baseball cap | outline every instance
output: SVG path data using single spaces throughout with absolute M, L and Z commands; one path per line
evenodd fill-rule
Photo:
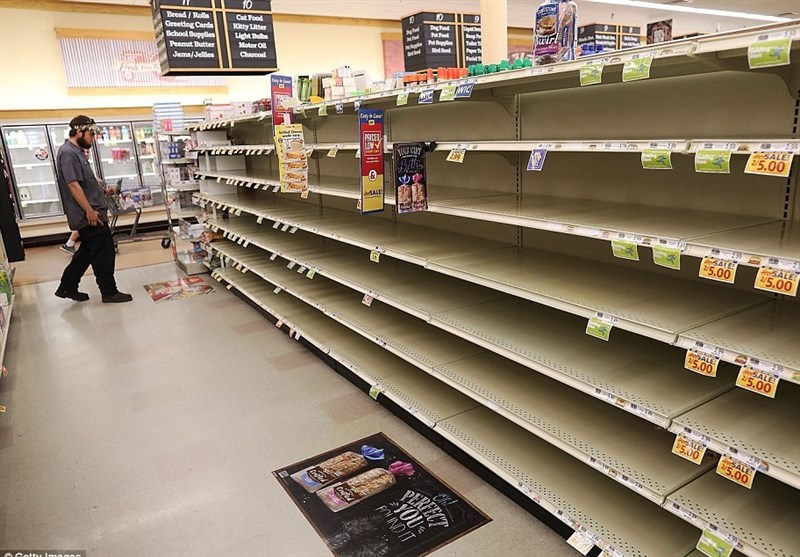
M 91 118 L 87 116 L 83 115 L 79 115 L 72 119 L 69 124 L 70 128 L 79 131 L 97 131 L 97 127 L 95 121 Z

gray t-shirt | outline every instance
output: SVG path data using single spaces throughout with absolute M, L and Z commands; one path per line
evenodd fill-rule
M 79 230 L 89 225 L 85 212 L 73 197 L 68 187 L 69 182 L 78 182 L 91 206 L 100 213 L 101 219 L 106 223 L 108 222 L 106 194 L 97 181 L 90 164 L 81 148 L 66 139 L 64 144 L 59 149 L 57 155 L 58 184 L 60 189 L 69 226 L 71 230 Z

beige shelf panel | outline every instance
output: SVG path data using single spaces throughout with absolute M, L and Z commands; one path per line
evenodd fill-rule
M 436 428 L 442 435 L 523 492 L 574 528 L 581 524 L 601 539 L 601 547 L 613 546 L 620 554 L 630 557 L 654 557 L 683 556 L 690 552 L 699 537 L 695 528 L 674 517 L 659 507 L 512 423 L 481 407 L 441 422 Z
M 776 557 L 797 557 L 800 546 L 800 493 L 771 478 L 756 478 L 752 490 L 747 490 L 720 476 L 714 471 L 710 471 L 670 496 L 665 508 L 702 529 L 711 524 L 736 537 L 742 545 L 738 549 L 746 555 Z
M 767 466 L 760 471 L 800 490 L 800 447 L 796 426 L 800 421 L 800 390 L 796 388 L 780 390 L 774 400 L 737 388 L 674 419 L 671 430 L 677 433 L 688 427 L 694 433 L 711 438 L 710 448 L 719 453 L 726 453 L 730 447 L 741 453 L 761 459 Z M 755 482 L 761 481 L 761 474 L 757 474 Z
M 692 348 L 696 342 L 701 342 L 705 345 L 724 350 L 722 359 L 740 365 L 746 362 L 741 356 L 783 366 L 784 370 L 780 379 L 800 384 L 800 304 L 786 300 L 777 300 L 772 302 L 703 326 L 683 332 L 679 338 L 679 345 L 687 349 Z
M 739 230 L 729 231 L 694 239 L 690 242 L 691 256 L 696 250 L 698 257 L 708 255 L 711 248 L 739 252 L 743 254 L 742 263 L 754 266 L 766 265 L 770 257 L 797 263 L 800 269 L 800 225 L 785 224 L 781 222 L 776 222 Z M 760 262 L 749 263 L 749 258 L 761 258 Z
M 200 131 L 225 128 L 234 126 L 238 123 L 246 123 L 262 121 L 271 122 L 272 115 L 272 111 L 261 111 L 261 112 L 245 115 L 228 118 L 219 119 L 200 122 L 192 125 L 186 126 L 186 129 L 190 131 Z
M 12 295 L 11 301 L 4 309 L 5 325 L 3 330 L 0 334 L 0 366 L 3 365 L 7 343 L 11 327 L 11 321 L 14 304 L 14 295 Z M 5 296 L 5 294 L 0 294 L 0 295 Z
M 600 312 L 618 318 L 617 327 L 672 344 L 680 332 L 724 317 L 764 302 L 766 297 L 758 294 L 720 289 L 717 285 L 698 283 L 645 272 L 638 272 L 608 264 L 579 260 L 558 254 L 530 249 L 506 248 L 480 253 L 474 253 L 432 260 L 426 265 L 429 269 L 487 286 L 574 314 L 589 318 Z
M 490 350 L 607 402 L 618 405 L 629 412 L 635 413 L 663 427 L 668 427 L 671 419 L 731 389 L 735 376 L 735 370 L 721 366 L 717 380 L 711 380 L 683 369 L 683 352 L 660 343 L 621 331 L 612 331 L 610 341 L 606 343 L 585 334 L 577 318 L 553 309 L 514 299 L 505 299 L 444 312 L 434 316 L 433 322 Z

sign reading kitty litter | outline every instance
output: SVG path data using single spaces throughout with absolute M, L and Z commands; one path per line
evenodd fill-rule
M 179 280 L 162 282 L 145 285 L 143 286 L 154 302 L 178 300 L 208 294 L 214 292 L 214 288 L 203 280 L 201 277 L 189 277 Z
M 336 557 L 363 555 L 386 557 L 415 557 L 426 555 L 492 520 L 421 465 L 380 432 L 373 435 L 273 472 L 276 478 L 326 543 Z

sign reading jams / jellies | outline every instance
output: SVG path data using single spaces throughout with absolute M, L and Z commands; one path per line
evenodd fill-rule
M 266 74 L 276 71 L 277 65 L 271 4 L 270 0 L 152 0 L 153 18 L 162 75 L 207 75 Z

